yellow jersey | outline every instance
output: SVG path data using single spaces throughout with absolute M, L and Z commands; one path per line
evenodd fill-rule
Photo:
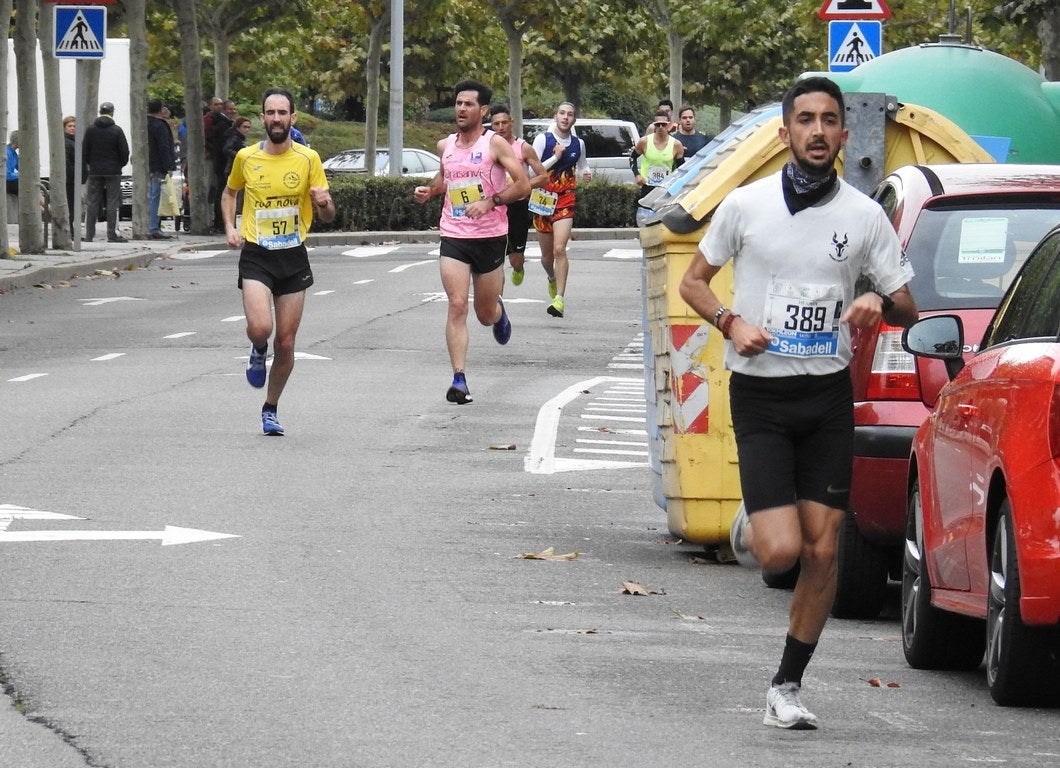
M 312 221 L 313 207 L 309 190 L 311 186 L 329 188 L 319 155 L 316 151 L 295 142 L 281 155 L 269 154 L 264 149 L 264 142 L 257 142 L 240 150 L 234 160 L 227 184 L 231 189 L 244 190 L 242 212 L 241 233 L 246 241 L 253 242 L 271 251 L 298 246 L 303 243 Z

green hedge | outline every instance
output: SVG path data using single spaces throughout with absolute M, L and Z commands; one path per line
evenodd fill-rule
M 437 228 L 440 216 L 442 197 L 436 197 L 422 205 L 413 200 L 413 188 L 423 183 L 424 179 L 356 176 L 344 176 L 330 180 L 331 193 L 337 209 L 335 221 L 326 224 L 314 219 L 313 231 L 419 231 Z M 617 185 L 602 181 L 594 181 L 587 184 L 580 184 L 577 193 L 578 201 L 574 226 L 584 228 L 618 228 L 634 226 L 634 209 L 638 188 L 631 185 Z

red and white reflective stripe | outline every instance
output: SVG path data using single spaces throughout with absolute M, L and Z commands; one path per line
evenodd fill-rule
M 706 434 L 708 429 L 709 388 L 705 379 L 706 365 L 702 360 L 702 354 L 709 337 L 710 327 L 705 324 L 691 325 L 672 325 L 670 357 L 671 369 L 671 403 L 675 432 L 679 434 Z

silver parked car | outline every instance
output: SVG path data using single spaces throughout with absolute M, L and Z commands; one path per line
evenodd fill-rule
M 433 178 L 439 169 L 441 162 L 439 156 L 424 150 L 406 147 L 402 152 L 402 176 L 411 177 Z M 365 161 L 366 151 L 362 148 L 345 150 L 334 156 L 329 158 L 322 163 L 325 172 L 329 177 L 347 174 L 366 174 Z M 389 166 L 390 153 L 388 148 L 383 147 L 376 150 L 376 176 L 390 176 Z

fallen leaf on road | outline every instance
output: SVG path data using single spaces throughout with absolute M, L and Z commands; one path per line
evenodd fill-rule
M 538 560 L 572 560 L 578 557 L 580 553 L 576 551 L 564 554 L 556 554 L 553 547 L 550 547 L 538 553 L 521 553 L 518 557 L 523 559 Z
M 183 287 L 179 284 L 171 284 L 171 288 L 175 288 L 175 289 Z
M 47 283 L 39 283 L 34 285 L 35 288 L 39 288 L 49 290 L 54 290 L 53 286 Z
M 504 451 L 512 451 L 516 450 L 516 444 L 495 444 L 489 446 L 489 450 Z
M 703 616 L 699 616 L 686 614 L 676 609 L 671 608 L 672 612 L 680 619 L 684 620 L 701 621 L 705 620 Z
M 886 684 L 886 687 L 891 688 L 897 688 L 902 687 L 897 682 L 891 681 Z
M 621 590 L 621 594 L 638 595 L 646 596 L 651 595 L 659 595 L 666 593 L 662 591 L 649 590 L 639 583 L 633 582 L 623 582 L 623 589 Z
M 866 681 L 870 686 L 875 687 L 881 687 L 881 680 L 877 677 L 873 677 Z

